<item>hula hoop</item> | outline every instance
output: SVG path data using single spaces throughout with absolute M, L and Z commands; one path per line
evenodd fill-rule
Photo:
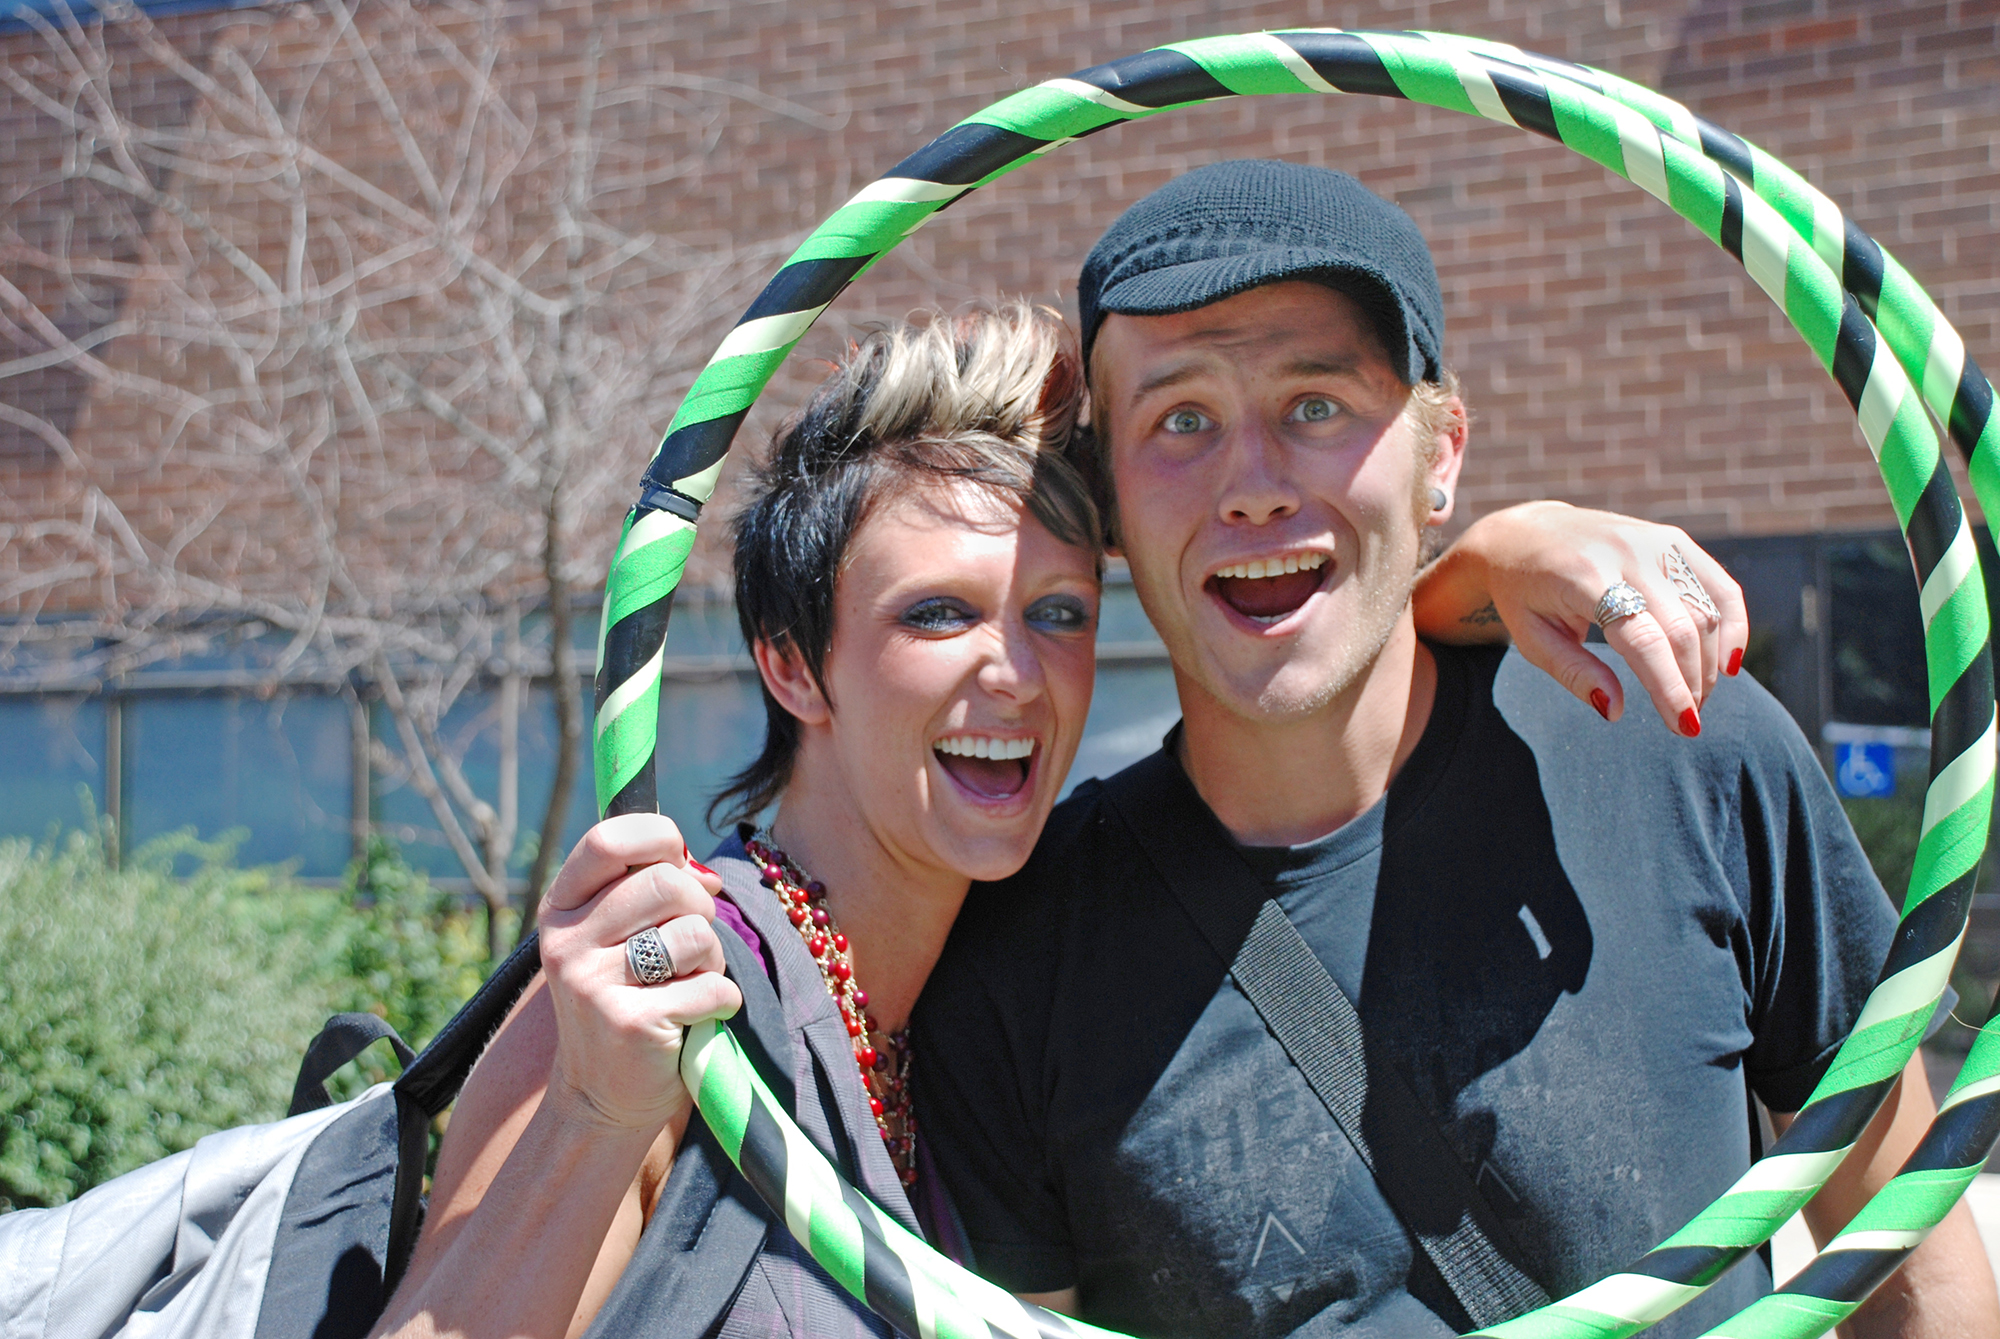
M 1992 422 L 1993 389 L 1921 286 L 1824 196 L 1774 159 L 1658 94 L 1599 71 L 1475 39 L 1428 33 L 1295 30 L 1181 42 L 1030 87 L 974 114 L 865 188 L 817 229 L 761 292 L 690 389 L 647 472 L 610 567 L 600 632 L 594 758 L 601 813 L 653 812 L 660 665 L 671 600 L 730 442 L 766 383 L 826 305 L 904 237 L 969 191 L 1076 138 L 1166 109 L 1242 94 L 1363 93 L 1407 99 L 1531 130 L 1571 147 L 1658 197 L 1740 261 L 1785 313 L 1847 396 L 1878 464 L 1914 559 L 1921 592 L 1932 715 L 1931 775 L 1916 861 L 1896 938 L 1859 1021 L 1786 1135 L 1723 1196 L 1629 1268 L 1545 1308 L 1481 1332 L 1506 1339 L 1621 1339 L 1673 1312 L 1767 1238 L 1815 1193 L 1853 1145 L 1908 1062 L 1943 991 L 1962 936 L 1994 796 L 1995 715 L 1984 586 L 1971 534 L 1925 409 L 1935 413 L 1968 457 L 1974 488 L 1990 515 L 2000 508 L 2000 428 Z M 1110 1334 L 1028 1305 L 944 1259 L 839 1178 L 764 1087 L 726 1027 L 690 1029 L 681 1070 L 711 1130 L 771 1207 L 840 1285 L 910 1336 Z M 1818 1335 L 1852 1312 L 1950 1210 L 2000 1134 L 2000 1019 L 1983 1028 L 1935 1123 L 1905 1167 L 1800 1276 L 1714 1331 L 1742 1339 Z M 534 970 L 531 943 L 502 972 Z

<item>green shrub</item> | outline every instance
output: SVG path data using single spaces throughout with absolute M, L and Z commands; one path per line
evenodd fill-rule
M 179 836 L 152 842 L 110 870 L 97 840 L 79 833 L 57 847 L 0 841 L 0 1148 L 0 1209 L 58 1204 L 109 1178 L 190 1146 L 212 1130 L 282 1117 L 305 1045 L 334 1011 L 363 1010 L 382 1014 L 415 1046 L 427 1040 L 479 983 L 485 967 L 481 924 L 380 848 L 343 889 L 306 888 L 272 871 L 234 869 L 229 845 Z M 393 1072 L 393 1061 L 379 1045 L 335 1080 L 336 1095 L 350 1095 Z
M 178 837 L 146 846 L 121 871 L 107 869 L 97 840 L 79 833 L 53 851 L 20 840 L 0 843 L 0 1095 L 0 1206 L 60 1204 L 91 1185 L 181 1149 L 213 1130 L 282 1115 L 302 1046 L 324 1020 L 329 995 L 312 940 L 286 928 L 294 913 L 319 911 L 266 873 L 231 869 L 227 850 Z M 198 868 L 185 880 L 171 873 L 175 856 L 192 856 Z
M 424 875 L 410 869 L 390 842 L 372 840 L 367 859 L 352 867 L 327 932 L 321 970 L 336 989 L 335 1011 L 371 1012 L 385 1018 L 413 1047 L 419 1047 L 439 1030 L 480 985 L 488 969 L 483 912 L 432 887 Z M 393 1075 L 393 1059 L 377 1045 L 336 1077 L 336 1096 L 350 1096 Z
M 1923 809 L 1923 780 L 1920 774 L 1913 785 L 1905 785 L 1900 793 L 1891 797 L 1859 799 L 1843 798 L 1841 804 L 1878 877 L 1899 910 L 1907 893 L 1917 848 Z

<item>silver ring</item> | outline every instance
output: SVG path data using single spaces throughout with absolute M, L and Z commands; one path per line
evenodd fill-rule
M 1592 620 L 1601 628 L 1607 628 L 1617 621 L 1645 611 L 1648 606 L 1644 597 L 1636 588 L 1621 580 L 1609 587 L 1599 599 Z
M 1675 588 L 1681 600 L 1719 624 L 1720 611 L 1677 545 L 1670 545 L 1661 559 L 1665 576 Z
M 657 927 L 643 929 L 625 942 L 628 965 L 639 984 L 643 986 L 660 985 L 673 979 L 677 974 L 671 955 Z

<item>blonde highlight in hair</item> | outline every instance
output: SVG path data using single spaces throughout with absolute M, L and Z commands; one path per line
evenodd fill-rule
M 950 315 L 936 311 L 872 334 L 843 365 L 838 375 L 859 409 L 854 421 L 856 434 L 883 443 L 979 441 L 999 447 L 1014 444 L 1062 452 L 1073 428 L 1083 388 L 1072 337 L 1056 312 L 1016 300 L 990 308 L 977 308 Z

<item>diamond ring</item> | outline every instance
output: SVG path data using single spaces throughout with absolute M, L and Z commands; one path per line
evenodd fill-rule
M 1592 620 L 1601 628 L 1608 629 L 1611 624 L 1646 610 L 1648 606 L 1644 596 L 1634 587 L 1621 580 L 1608 588 L 1598 601 Z

